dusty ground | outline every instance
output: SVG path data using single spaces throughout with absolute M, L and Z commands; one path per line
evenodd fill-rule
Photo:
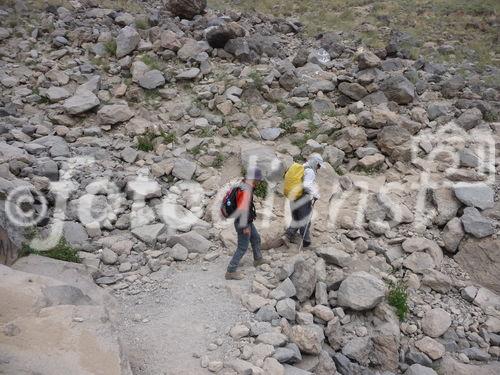
M 178 265 L 157 272 L 148 287 L 141 287 L 145 291 L 135 295 L 125 291 L 117 293 L 121 306 L 119 328 L 135 375 L 183 375 L 208 374 L 209 371 L 200 367 L 200 359 L 193 356 L 208 355 L 210 360 L 223 360 L 223 355 L 229 353 L 234 342 L 227 334 L 230 328 L 238 322 L 248 321 L 248 311 L 243 308 L 237 297 L 238 292 L 247 289 L 254 269 L 251 265 L 251 256 L 247 254 L 244 260 L 244 270 L 247 276 L 243 281 L 228 281 L 224 280 L 224 274 L 229 258 L 225 256 L 220 257 L 214 261 L 203 265 L 199 263 Z M 220 339 L 217 350 L 212 351 L 208 350 L 208 345 Z

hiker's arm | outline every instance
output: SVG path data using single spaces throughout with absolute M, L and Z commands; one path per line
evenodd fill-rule
M 304 172 L 303 188 L 305 192 L 306 193 L 310 195 L 315 199 L 319 199 L 320 195 L 318 187 L 315 181 L 315 174 L 313 170 L 309 168 L 306 168 Z

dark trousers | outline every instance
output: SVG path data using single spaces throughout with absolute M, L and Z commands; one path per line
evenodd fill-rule
M 312 201 L 309 199 L 300 198 L 299 200 L 290 202 L 291 213 L 292 217 L 292 221 L 289 227 L 286 232 L 289 239 L 293 238 L 298 230 L 302 238 L 304 238 L 304 243 L 311 243 L 310 232 L 310 223 L 312 211 Z
M 227 271 L 230 272 L 235 272 L 242 258 L 246 252 L 250 243 L 252 247 L 254 261 L 262 258 L 261 249 L 261 239 L 259 234 L 254 224 L 253 223 L 249 224 L 250 230 L 250 235 L 245 235 L 242 228 L 238 225 L 238 220 L 235 220 L 234 224 L 237 234 L 237 248 L 228 266 Z

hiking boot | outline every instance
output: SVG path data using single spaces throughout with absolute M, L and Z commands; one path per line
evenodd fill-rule
M 226 280 L 242 280 L 244 277 L 244 275 L 239 272 L 235 271 L 236 272 L 226 272 L 225 277 Z
M 309 241 L 303 241 L 303 247 L 306 248 L 310 246 L 311 246 L 311 242 Z
M 261 265 L 265 264 L 265 262 L 263 258 L 259 258 L 261 259 L 254 260 L 253 264 L 256 268 Z

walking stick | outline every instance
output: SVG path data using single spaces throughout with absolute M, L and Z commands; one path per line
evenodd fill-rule
M 313 208 L 317 200 L 318 199 L 313 199 L 313 201 L 311 207 L 311 211 L 310 213 L 308 222 L 305 227 L 304 233 L 302 236 L 302 237 L 298 252 L 300 253 L 302 251 L 304 240 L 308 230 L 311 223 L 312 219 Z

